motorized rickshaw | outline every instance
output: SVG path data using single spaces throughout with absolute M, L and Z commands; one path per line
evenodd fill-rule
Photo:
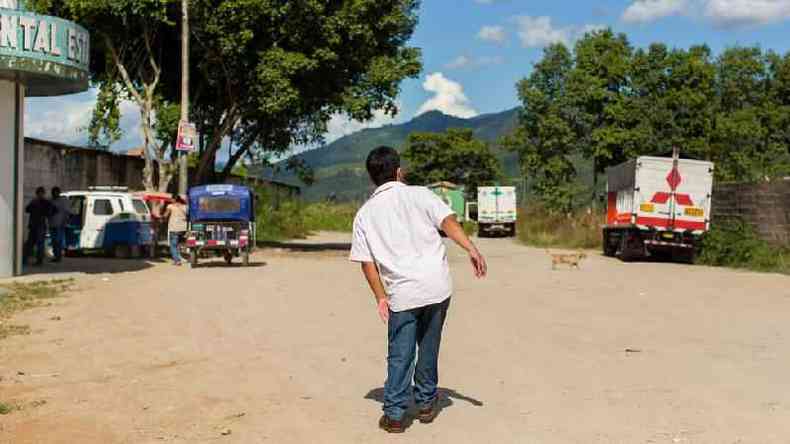
M 196 267 L 202 254 L 212 251 L 223 257 L 228 264 L 232 263 L 234 257 L 241 257 L 243 265 L 249 265 L 249 256 L 255 244 L 255 218 L 254 195 L 248 187 L 234 185 L 206 185 L 190 188 L 189 193 L 189 224 L 186 236 L 186 246 L 188 250 L 190 267 Z

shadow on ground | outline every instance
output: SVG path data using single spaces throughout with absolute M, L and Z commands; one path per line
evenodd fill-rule
M 251 262 L 246 266 L 241 263 L 239 258 L 230 264 L 227 264 L 223 259 L 219 259 L 205 259 L 198 263 L 196 268 L 200 269 L 201 268 L 256 268 L 265 267 L 269 264 L 266 262 Z M 186 261 L 184 265 L 181 266 L 186 266 Z
M 162 259 L 153 260 L 145 259 L 121 259 L 97 256 L 87 256 L 83 257 L 64 257 L 62 262 L 56 263 L 45 261 L 43 265 L 38 266 L 32 265 L 32 260 L 28 265 L 23 268 L 23 276 L 53 276 L 80 273 L 91 274 L 122 273 L 142 271 L 153 267 L 156 262 L 162 262 Z
M 437 404 L 439 416 L 444 409 L 454 406 L 454 401 L 460 401 L 468 403 L 475 407 L 481 407 L 485 404 L 477 399 L 460 393 L 451 389 L 440 387 L 438 390 L 438 400 Z M 370 400 L 383 404 L 384 400 L 384 388 L 376 388 L 367 393 L 364 398 Z M 417 411 L 417 406 L 412 404 L 407 412 L 404 425 L 408 428 L 412 423 Z
M 273 241 L 259 242 L 258 246 L 262 248 L 271 249 L 280 249 L 292 252 L 349 252 L 352 244 L 343 242 L 339 243 L 311 243 L 307 241 L 300 241 L 291 241 L 277 242 Z

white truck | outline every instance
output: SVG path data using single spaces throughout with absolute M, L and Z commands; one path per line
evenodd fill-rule
M 603 229 L 603 253 L 608 256 L 617 256 L 626 261 L 647 257 L 659 252 L 670 253 L 675 260 L 693 262 L 700 238 L 710 228 L 711 201 L 714 164 L 706 161 L 680 159 L 676 150 L 672 158 L 658 157 L 640 157 L 607 170 L 608 184 L 607 222 Z
M 478 232 L 480 236 L 496 234 L 504 234 L 508 236 L 515 236 L 516 232 L 517 210 L 516 188 L 511 186 L 496 186 L 492 187 L 478 187 L 477 217 L 478 227 Z

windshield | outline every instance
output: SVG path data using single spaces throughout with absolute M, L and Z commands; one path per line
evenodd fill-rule
M 227 196 L 218 197 L 212 196 L 199 197 L 198 205 L 201 212 L 210 213 L 237 213 L 241 211 L 241 198 L 237 197 Z
M 134 199 L 133 201 L 133 205 L 135 210 L 138 215 L 148 215 L 148 209 L 144 201 L 138 199 Z

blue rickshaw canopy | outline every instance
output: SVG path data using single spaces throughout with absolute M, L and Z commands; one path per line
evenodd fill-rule
M 254 199 L 253 194 L 249 188 L 244 186 L 222 184 L 224 185 L 207 185 L 194 187 L 189 190 L 189 218 L 191 222 L 220 221 L 234 221 L 249 222 L 255 220 Z

